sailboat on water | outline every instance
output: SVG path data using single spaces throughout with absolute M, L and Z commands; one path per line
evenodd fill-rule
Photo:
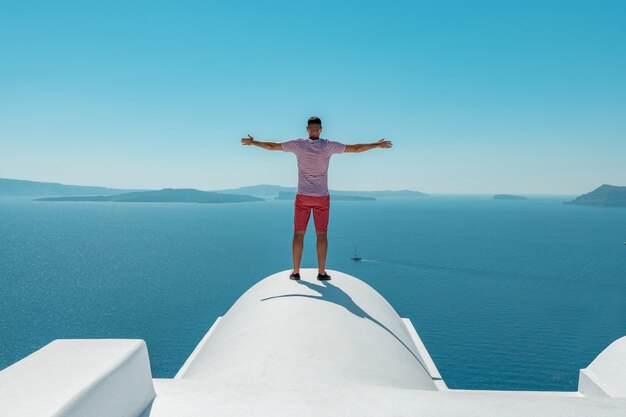
M 355 248 L 354 254 L 351 258 L 351 260 L 356 261 L 361 261 L 362 259 L 363 258 L 357 255 L 356 246 Z

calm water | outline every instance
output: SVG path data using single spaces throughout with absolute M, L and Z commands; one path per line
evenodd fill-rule
M 402 317 L 410 318 L 450 388 L 479 389 L 576 390 L 579 371 L 610 343 L 626 333 L 626 209 L 588 208 L 561 204 L 567 197 L 539 197 L 524 201 L 495 201 L 485 197 L 433 197 L 421 199 L 382 199 L 376 202 L 332 202 L 328 267 L 360 277 L 385 296 Z M 260 279 L 291 266 L 292 203 L 287 201 L 217 205 L 181 204 L 69 203 L 33 202 L 26 199 L 0 198 L 0 370 L 56 338 L 141 338 L 147 342 L 154 377 L 172 377 L 215 320 L 224 313 L 241 294 Z M 312 223 L 305 241 L 304 267 L 316 267 Z M 359 263 L 349 260 L 356 244 L 365 261 Z

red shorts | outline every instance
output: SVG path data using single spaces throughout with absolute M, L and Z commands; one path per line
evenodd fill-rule
M 307 227 L 311 210 L 313 210 L 314 223 L 317 232 L 326 232 L 328 227 L 330 200 L 330 196 L 311 196 L 299 194 L 296 194 L 295 201 L 294 224 L 294 229 L 297 231 L 305 231 Z

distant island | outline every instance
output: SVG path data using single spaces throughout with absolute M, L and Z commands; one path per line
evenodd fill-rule
M 331 198 L 335 201 L 376 201 L 376 198 L 363 196 L 335 194 L 336 193 L 331 192 Z M 281 191 L 277 197 L 274 198 L 277 200 L 294 200 L 296 192 L 289 192 Z
M 169 188 L 156 191 L 133 192 L 109 196 L 82 196 L 52 197 L 35 199 L 38 201 L 53 201 L 58 202 L 62 201 L 101 202 L 167 202 L 206 203 L 238 203 L 243 202 L 264 201 L 261 198 L 250 196 L 201 191 L 194 189 L 175 189 Z
M 260 184 L 258 185 L 247 186 L 236 188 L 216 190 L 216 192 L 223 193 L 233 194 L 248 195 L 259 197 L 267 199 L 273 199 L 277 197 L 280 192 L 295 192 L 297 187 L 285 187 L 276 185 L 264 184 Z
M 0 197 L 7 196 L 58 197 L 71 197 L 71 200 L 56 200 L 60 201 L 120 201 L 102 199 L 102 197 L 113 196 L 135 192 L 157 192 L 157 190 L 139 189 L 115 189 L 106 187 L 67 185 L 58 183 L 30 181 L 26 180 L 0 178 Z M 260 199 L 277 199 L 281 192 L 290 192 L 295 194 L 298 188 L 266 184 L 260 184 L 229 189 L 206 191 L 194 190 L 200 192 L 218 193 L 222 195 L 239 195 L 249 197 L 256 197 Z M 392 197 L 428 197 L 428 194 L 411 190 L 358 191 L 330 190 L 331 195 L 337 200 L 342 196 L 348 196 L 350 200 L 358 200 L 352 197 L 368 197 L 372 199 Z M 81 200 L 74 197 L 86 196 L 89 199 Z M 143 195 L 143 198 L 148 198 L 148 195 Z
M 59 196 L 68 195 L 79 196 L 92 195 L 100 195 L 104 196 L 118 194 L 133 191 L 142 191 L 144 190 L 121 189 L 114 189 L 105 187 L 66 185 L 58 183 L 44 182 L 40 182 L 24 180 L 0 178 L 0 196 Z
M 605 184 L 590 192 L 582 195 L 569 202 L 566 202 L 563 204 L 610 207 L 626 207 L 626 186 L 617 186 Z
M 506 194 L 497 194 L 493 196 L 493 199 L 498 200 L 527 200 L 527 197 L 518 195 Z
M 284 199 L 279 197 L 281 192 L 290 192 L 295 194 L 297 187 L 286 187 L 275 185 L 261 184 L 231 189 L 218 190 L 215 192 L 225 193 L 250 195 L 265 198 L 269 198 Z M 428 197 L 428 194 L 416 191 L 408 190 L 395 190 L 373 191 L 348 191 L 330 190 L 330 194 L 335 198 L 340 195 L 370 197 L 374 198 L 399 197 Z

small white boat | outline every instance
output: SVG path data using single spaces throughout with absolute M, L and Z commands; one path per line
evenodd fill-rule
M 351 260 L 356 261 L 361 261 L 362 259 L 362 257 L 358 256 L 356 251 L 356 247 L 355 246 L 355 251 L 353 257 L 352 255 Z M 626 245 L 626 242 L 625 243 Z

